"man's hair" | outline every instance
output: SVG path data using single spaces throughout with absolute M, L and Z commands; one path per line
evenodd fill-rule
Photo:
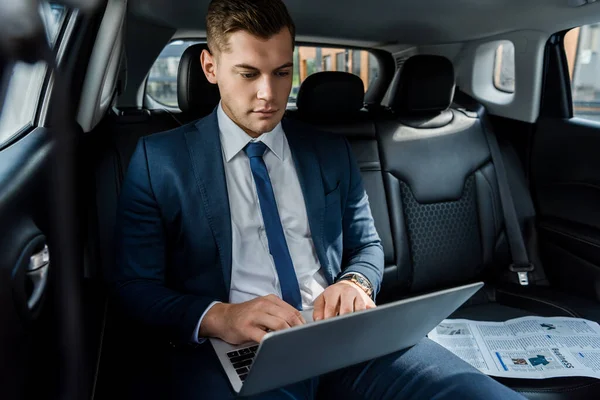
M 280 0 L 212 0 L 209 5 L 206 19 L 207 35 L 207 43 L 211 53 L 227 50 L 229 34 L 242 30 L 262 39 L 268 39 L 278 33 L 285 27 L 289 29 L 292 39 L 292 48 L 295 44 L 295 26 L 284 3 Z

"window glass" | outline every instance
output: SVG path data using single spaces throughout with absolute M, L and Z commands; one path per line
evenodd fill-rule
M 361 58 L 361 51 L 353 50 L 351 51 L 352 55 L 352 73 L 360 77 L 361 75 L 361 63 L 362 65 Z
M 509 41 L 501 41 L 498 46 L 495 53 L 493 78 L 494 86 L 499 90 L 508 93 L 514 93 L 515 87 L 515 63 L 514 59 L 515 51 L 514 44 Z
M 347 72 L 346 63 L 346 53 L 345 51 L 341 51 L 337 53 L 336 54 L 336 71 L 342 71 Z
M 368 78 L 369 80 L 368 83 L 369 88 L 377 78 L 379 73 L 379 66 L 378 62 L 376 58 L 373 54 L 369 53 L 368 58 L 368 63 L 369 73 Z
M 49 43 L 54 46 L 58 37 L 59 32 L 65 17 L 66 17 L 67 9 L 62 5 L 50 3 L 42 3 L 42 16 L 43 16 L 46 29 L 46 33 L 48 38 Z
M 335 71 L 350 72 L 362 78 L 366 92 L 378 75 L 379 71 L 379 66 L 376 58 L 370 55 L 369 51 L 340 48 L 298 46 L 295 52 L 295 63 L 293 87 L 289 100 L 290 105 L 295 104 L 297 90 L 302 82 L 311 74 L 321 71 Z
M 177 77 L 179 65 L 183 52 L 190 46 L 200 42 L 196 41 L 187 41 L 179 40 L 169 43 L 161 52 L 151 68 L 148 78 L 146 88 L 146 92 L 151 98 L 160 103 L 169 107 L 178 107 L 177 94 Z
M 564 37 L 564 47 L 569 69 L 571 84 L 573 107 L 573 112 L 574 116 L 600 121 L 600 24 L 592 24 L 570 30 Z
M 0 116 L 0 145 L 4 144 L 24 129 L 33 124 L 39 101 L 43 84 L 47 69 L 46 63 L 40 62 L 33 64 L 29 64 L 22 62 L 18 62 L 10 66 L 6 94 Z M 64 22 L 67 11 L 64 6 L 46 3 L 41 3 L 40 10 L 46 30 L 49 43 L 54 46 L 61 27 Z
M 327 55 L 323 57 L 323 70 L 326 71 L 332 71 L 331 55 Z
M 294 50 L 294 70 L 292 87 L 288 101 L 289 105 L 294 105 L 300 85 L 311 74 L 322 71 L 338 71 L 351 72 L 359 76 L 363 80 L 366 91 L 379 74 L 378 60 L 366 50 L 352 50 L 341 48 L 298 46 Z M 146 93 L 154 100 L 168 107 L 177 107 L 177 77 L 179 62 L 185 49 L 199 41 L 175 41 L 166 46 L 155 62 L 150 71 L 146 88 Z

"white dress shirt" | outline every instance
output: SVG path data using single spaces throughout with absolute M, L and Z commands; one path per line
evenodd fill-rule
M 274 262 L 269 250 L 267 238 L 257 193 L 251 170 L 249 159 L 243 149 L 250 141 L 262 141 L 268 148 L 263 156 L 271 181 L 285 237 L 298 281 L 304 310 L 312 308 L 314 301 L 324 290 L 328 284 L 318 259 L 311 235 L 303 193 L 286 136 L 280 123 L 270 132 L 262 134 L 259 138 L 253 139 L 230 119 L 219 104 L 217 114 L 232 224 L 232 269 L 229 303 L 239 303 L 270 294 L 274 294 L 281 298 L 278 276 Z M 201 317 L 196 328 L 192 340 L 197 343 L 200 325 L 207 311 L 218 302 L 213 302 Z

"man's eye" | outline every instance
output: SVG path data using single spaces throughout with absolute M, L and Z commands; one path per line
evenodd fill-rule
M 277 76 L 282 77 L 288 76 L 291 73 L 288 71 L 280 71 L 276 73 Z
M 258 75 L 255 73 L 241 73 L 241 76 L 245 79 L 250 79 L 255 77 Z

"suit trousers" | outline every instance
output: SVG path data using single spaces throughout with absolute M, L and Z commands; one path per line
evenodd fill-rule
M 523 396 L 482 373 L 430 339 L 425 338 L 416 345 L 408 349 L 352 366 L 306 381 L 247 398 L 257 400 L 293 399 L 297 400 L 320 399 L 380 399 L 384 400 L 435 399 L 472 399 L 501 400 L 524 399 Z M 195 349 L 179 350 L 171 356 L 169 395 L 170 399 L 232 399 L 236 397 L 209 341 Z

